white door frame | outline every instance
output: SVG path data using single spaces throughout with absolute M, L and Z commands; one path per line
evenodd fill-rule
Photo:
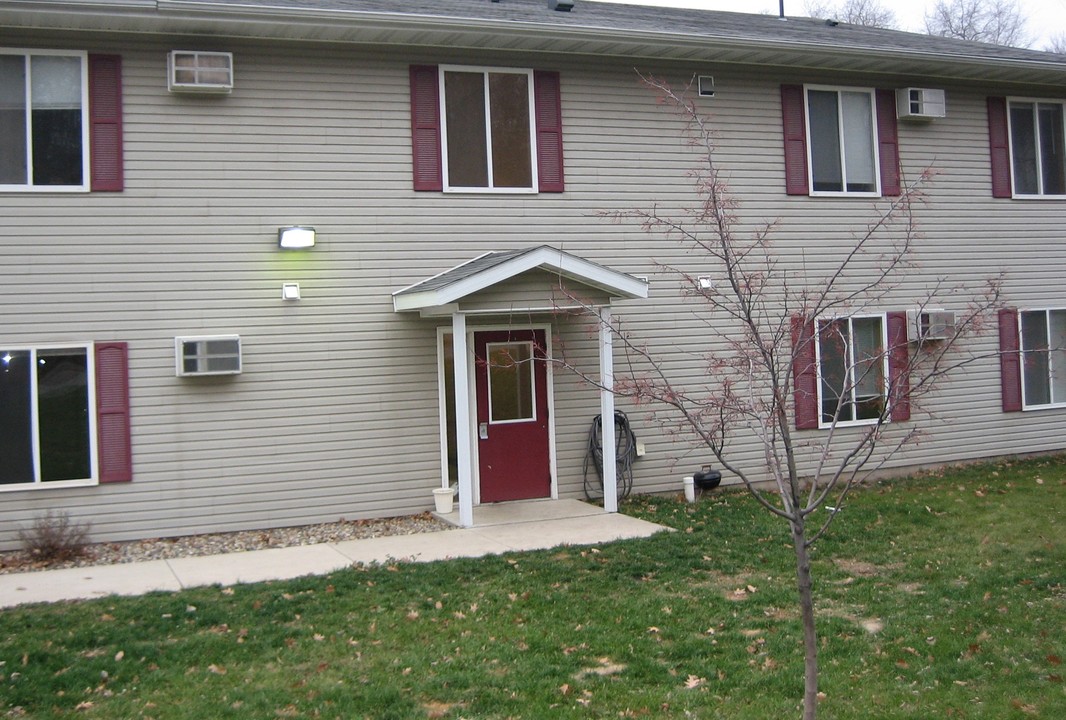
M 554 401 L 553 363 L 549 360 L 552 356 L 551 323 L 532 323 L 521 325 L 511 323 L 467 326 L 465 335 L 467 339 L 466 388 L 467 407 L 470 411 L 468 424 L 471 470 L 471 505 L 480 504 L 480 481 L 477 448 L 476 390 L 474 378 L 475 366 L 471 361 L 474 336 L 477 332 L 539 330 L 544 332 L 547 382 L 549 467 L 551 475 L 550 488 L 550 499 L 558 499 L 558 485 Z M 438 393 L 442 478 L 446 487 L 448 482 L 448 461 L 449 445 L 448 436 L 444 338 L 448 334 L 454 336 L 454 325 L 437 327 L 437 353 Z M 458 425 L 459 416 L 459 397 L 456 401 L 456 420 Z M 458 426 L 456 430 L 457 445 L 462 443 Z M 461 390 L 457 377 L 454 389 Z M 460 364 L 456 361 L 454 366 L 458 374 Z

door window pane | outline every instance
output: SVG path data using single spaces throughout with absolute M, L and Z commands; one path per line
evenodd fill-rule
M 531 343 L 501 343 L 487 345 L 488 359 L 488 376 L 491 422 L 507 422 L 534 419 L 533 351 Z

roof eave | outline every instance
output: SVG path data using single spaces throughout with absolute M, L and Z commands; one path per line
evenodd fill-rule
M 828 46 L 819 42 L 777 41 L 724 35 L 679 33 L 588 27 L 567 28 L 556 24 L 314 8 L 289 8 L 221 5 L 201 0 L 7 0 L 0 9 L 0 25 L 49 29 L 151 33 L 180 33 L 302 41 L 341 42 L 607 56 L 643 59 L 761 64 L 817 70 L 850 70 L 876 74 L 917 75 L 933 78 L 1033 84 L 1058 84 L 1066 81 L 1066 66 L 1059 62 L 973 56 L 881 47 Z

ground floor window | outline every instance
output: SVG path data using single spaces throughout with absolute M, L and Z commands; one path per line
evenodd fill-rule
M 12 486 L 94 480 L 96 463 L 94 439 L 96 432 L 93 353 L 87 345 L 65 347 L 15 348 L 0 349 L 0 459 L 0 486 Z
M 1066 404 L 1066 309 L 1024 311 L 1020 313 L 1021 326 L 1022 374 L 1022 383 L 1024 407 L 1029 408 Z
M 888 358 L 884 350 L 886 346 L 886 327 L 883 314 L 818 320 L 817 344 L 819 376 L 820 424 L 874 422 L 883 416 L 888 398 L 887 394 Z

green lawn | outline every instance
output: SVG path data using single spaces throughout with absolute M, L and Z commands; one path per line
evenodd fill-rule
M 510 718 L 623 717 L 752 719 L 797 717 L 802 690 L 800 636 L 786 527 L 741 494 L 725 492 L 688 507 L 674 498 L 644 497 L 628 501 L 623 511 L 675 527 L 678 532 L 591 549 L 575 548 L 481 559 L 354 569 L 319 578 L 0 611 L 0 717 L 67 718 Z M 1063 658 L 1066 654 L 1066 457 L 969 468 L 883 484 L 855 494 L 814 554 L 822 668 L 822 718 L 904 718 L 1066 718 Z

